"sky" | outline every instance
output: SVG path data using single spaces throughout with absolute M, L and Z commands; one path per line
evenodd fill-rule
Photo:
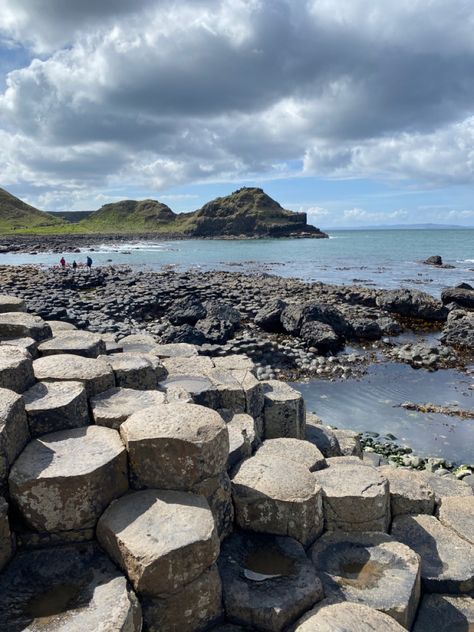
M 244 186 L 259 186 L 288 209 L 307 212 L 310 223 L 324 227 L 427 223 L 474 225 L 474 3 L 470 0 L 143 0 L 0 0 L 0 186 L 43 210 L 91 210 L 120 199 L 158 198 L 177 212 L 197 209 L 206 201 Z

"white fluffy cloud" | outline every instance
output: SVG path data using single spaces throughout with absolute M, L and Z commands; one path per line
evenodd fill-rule
M 234 180 L 249 177 L 264 179 L 294 174 L 349 178 L 418 179 L 428 184 L 474 182 L 474 84 L 471 77 L 474 60 L 474 6 L 467 0 L 383 3 L 376 0 L 195 0 L 184 1 L 74 0 L 0 0 L 0 40 L 29 51 L 32 62 L 7 74 L 5 91 L 0 96 L 1 146 L 0 179 L 5 185 L 18 183 L 41 184 L 41 197 L 57 207 L 68 197 L 79 205 L 87 190 L 89 197 L 104 188 L 126 184 L 158 190 L 190 182 Z

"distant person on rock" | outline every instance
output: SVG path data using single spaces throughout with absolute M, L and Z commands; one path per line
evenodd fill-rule
M 66 261 L 64 257 L 63 256 L 60 260 L 60 264 L 62 268 L 65 268 L 66 264 Z
M 75 271 L 77 268 L 77 262 L 74 260 L 73 259 L 72 266 L 73 270 Z
M 92 263 L 92 258 L 89 256 L 87 256 L 86 261 L 86 265 L 89 270 L 90 270 L 93 262 Z

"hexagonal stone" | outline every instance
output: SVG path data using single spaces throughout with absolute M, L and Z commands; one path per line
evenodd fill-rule
M 337 438 L 333 430 L 321 424 L 321 422 L 316 415 L 308 413 L 306 416 L 305 434 L 304 438 L 316 446 L 326 458 L 342 456 L 342 452 Z
M 140 632 L 142 624 L 141 608 L 135 595 L 128 585 L 126 579 L 94 544 L 57 547 L 19 553 L 0 577 L 0 630 L 24 630 L 52 632 Z
M 221 540 L 232 532 L 233 528 L 234 514 L 234 509 L 232 501 L 232 488 L 230 478 L 225 471 L 218 475 L 204 480 L 193 486 L 192 492 L 197 494 L 206 498 L 212 511 L 219 536 Z
M 0 572 L 9 561 L 13 555 L 15 541 L 10 529 L 8 514 L 8 504 L 4 498 L 0 496 Z
M 27 524 L 34 530 L 50 532 L 87 529 L 94 526 L 100 515 L 110 502 L 128 490 L 127 462 L 125 449 L 116 430 L 95 426 L 88 426 L 52 433 L 31 441 L 16 461 L 10 472 L 9 481 L 10 494 Z
M 234 354 L 229 356 L 217 357 L 214 358 L 214 363 L 217 368 L 228 370 L 240 370 L 249 371 L 254 369 L 255 365 L 253 361 L 247 355 L 243 354 Z
M 337 439 L 343 456 L 356 456 L 362 459 L 362 448 L 360 440 L 360 433 L 346 429 L 333 429 L 333 432 Z
M 31 356 L 27 351 L 12 345 L 0 345 L 0 387 L 10 389 L 20 394 L 34 384 L 35 380 Z
M 234 414 L 230 411 L 222 408 L 219 412 L 223 418 L 227 425 L 229 437 L 229 455 L 227 465 L 228 469 L 232 468 L 246 458 L 250 457 L 257 440 L 256 434 L 255 421 L 250 415 L 243 413 Z
M 43 357 L 38 359 L 33 362 L 33 367 L 36 379 L 39 381 L 78 381 L 84 384 L 88 397 L 92 397 L 106 390 L 115 386 L 115 380 L 113 372 L 108 364 L 100 359 L 86 358 L 71 354 L 59 354 L 59 355 Z
M 305 406 L 303 398 L 300 393 L 285 383 L 277 380 L 271 380 L 263 383 L 264 401 L 264 408 L 263 412 L 264 422 L 264 438 L 267 439 L 283 437 L 291 437 L 304 439 L 305 431 Z
M 70 381 L 68 382 L 38 382 L 23 394 L 30 432 L 32 437 L 36 437 L 48 433 L 66 429 L 84 426 L 90 423 L 86 391 L 84 385 L 79 382 Z
M 340 457 L 334 459 L 328 468 L 313 473 L 316 482 L 322 487 L 324 508 L 325 526 L 326 530 L 359 531 L 387 531 L 390 521 L 390 498 L 388 481 L 373 466 L 349 462 L 343 463 L 343 459 L 351 459 L 355 457 Z
M 219 542 L 212 513 L 205 498 L 187 492 L 154 490 L 145 490 L 125 496 L 111 504 L 101 517 L 97 527 L 97 539 L 110 556 L 126 573 L 137 591 L 142 595 L 159 596 L 176 593 L 199 576 L 216 561 L 219 551 Z
M 404 632 L 404 628 L 391 617 L 365 605 L 348 602 L 334 603 L 327 598 L 300 619 L 291 632 Z
M 96 358 L 101 354 L 105 353 L 105 344 L 100 335 L 91 332 L 83 331 L 67 331 L 56 334 L 54 338 L 41 343 L 37 348 L 41 356 L 46 356 L 60 354 L 74 354 L 89 358 Z
M 0 346 L 12 346 L 20 348 L 20 349 L 29 353 L 32 359 L 37 358 L 37 348 L 38 344 L 33 338 L 29 337 L 23 337 L 21 338 L 12 338 L 4 339 L 0 340 Z
M 215 564 L 196 579 L 185 586 L 180 592 L 164 597 L 158 598 L 148 597 L 142 598 L 144 619 L 148 632 L 191 632 L 206 629 L 222 616 L 222 589 L 220 576 Z
M 262 456 L 286 458 L 306 466 L 310 471 L 314 471 L 322 469 L 326 467 L 326 460 L 320 451 L 311 443 L 304 440 L 289 438 L 279 438 L 277 439 L 271 439 L 264 441 L 258 449 L 257 454 Z
M 20 298 L 4 294 L 0 294 L 0 313 L 17 312 L 26 312 L 26 306 L 24 300 Z
M 474 599 L 466 595 L 459 596 L 431 594 L 423 597 L 418 613 L 413 632 L 434 632 L 434 622 L 436 622 L 436 632 L 469 632 L 474 629 Z
M 190 357 L 180 356 L 174 356 L 176 357 L 164 358 L 162 362 L 169 376 L 176 375 L 186 375 L 192 374 L 194 375 L 205 374 L 205 372 L 214 368 L 214 362 L 209 356 L 194 356 Z
M 456 532 L 462 538 L 474 545 L 474 496 L 470 497 L 447 497 L 443 498 L 438 514 L 439 519 L 442 524 Z
M 4 484 L 9 472 L 11 466 L 30 438 L 26 413 L 22 397 L 18 394 L 8 389 L 0 388 L 0 489 Z
M 146 334 L 133 334 L 122 338 L 121 338 L 119 342 L 125 353 L 153 353 L 158 346 L 153 336 Z
M 125 388 L 132 388 L 140 390 L 152 390 L 157 389 L 159 381 L 165 378 L 167 374 L 159 359 L 151 354 L 137 353 L 118 353 L 105 356 L 101 356 L 100 359 L 108 363 L 114 373 L 116 385 Z
M 63 321 L 53 320 L 48 320 L 44 322 L 46 322 L 50 327 L 52 331 L 53 337 L 60 333 L 68 331 L 73 331 L 77 330 L 77 327 L 71 323 Z
M 435 502 L 438 507 L 442 503 L 443 498 L 451 496 L 460 496 L 462 497 L 474 495 L 474 491 L 472 487 L 463 481 L 457 479 L 451 475 L 443 476 L 433 473 L 424 472 L 419 472 L 419 475 L 433 491 L 435 498 Z
M 123 422 L 132 414 L 145 408 L 159 406 L 165 402 L 165 393 L 155 390 L 140 390 L 117 387 L 115 387 L 97 395 L 91 399 L 91 406 L 93 419 L 96 424 L 113 428 L 118 430 Z
M 170 343 L 166 344 L 158 344 L 154 350 L 154 353 L 160 358 L 183 357 L 189 358 L 194 357 L 198 355 L 198 348 L 196 345 L 185 343 Z
M 11 312 L 7 313 L 0 313 L 0 338 L 13 338 L 30 337 L 37 341 L 46 340 L 52 336 L 51 329 L 44 320 L 37 316 L 23 312 Z
M 242 463 L 232 480 L 233 495 L 237 524 L 243 529 L 280 535 L 289 535 L 307 546 L 319 536 L 323 527 L 322 499 L 321 488 L 315 482 L 313 474 L 303 465 L 283 458 L 256 456 Z
M 395 517 L 390 534 L 398 540 L 404 543 L 420 555 L 422 564 L 421 569 L 422 586 L 426 592 L 464 593 L 474 589 L 474 547 L 443 525 L 434 516 L 420 515 L 403 515 Z
M 237 532 L 224 541 L 219 561 L 219 569 L 222 577 L 224 606 L 227 615 L 230 620 L 265 631 L 280 632 L 323 597 L 322 586 L 301 544 L 290 537 L 280 537 L 268 535 Z
M 255 419 L 259 418 L 263 413 L 264 403 L 263 387 L 261 382 L 259 382 L 250 370 L 238 369 L 232 369 L 231 373 L 239 383 L 243 390 L 245 398 L 245 411 Z M 261 439 L 263 428 L 259 435 Z
M 323 584 L 325 596 L 338 600 L 365 604 L 391 616 L 405 628 L 410 629 L 414 619 L 420 595 L 420 561 L 418 555 L 406 546 L 396 541 L 390 536 L 380 533 L 345 533 L 338 532 L 324 534 L 311 548 L 311 557 L 317 572 Z
M 392 516 L 403 514 L 433 514 L 435 502 L 434 498 L 434 494 L 432 490 L 418 473 L 413 471 L 390 466 L 379 467 L 379 471 L 388 479 L 390 487 L 391 507 L 391 512 Z
M 155 487 L 161 489 L 174 489 L 189 490 L 197 483 L 207 478 L 218 475 L 226 468 L 229 446 L 228 433 L 225 423 L 217 412 L 198 405 L 173 403 L 139 411 L 130 416 L 120 427 L 121 436 L 127 447 L 134 484 L 138 487 Z

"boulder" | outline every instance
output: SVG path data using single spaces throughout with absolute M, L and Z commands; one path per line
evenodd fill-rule
M 351 461 L 343 463 L 343 459 L 354 459 L 354 457 L 339 457 L 331 460 L 328 468 L 312 473 L 316 483 L 322 487 L 324 508 L 325 526 L 326 530 L 359 531 L 387 531 L 390 521 L 390 502 L 389 487 L 387 479 L 371 466 Z
M 152 354 L 136 353 L 119 353 L 106 356 L 101 356 L 99 359 L 107 363 L 112 370 L 115 378 L 115 382 L 118 387 L 142 390 L 153 390 L 158 387 L 158 383 L 166 377 L 167 372 L 158 358 Z
M 292 629 L 293 632 L 404 632 L 405 629 L 391 617 L 365 605 L 346 602 L 334 603 L 330 600 L 326 599 L 302 617 Z
M 282 328 L 281 315 L 287 304 L 280 299 L 277 298 L 270 301 L 258 311 L 254 319 L 256 325 L 265 331 L 273 333 L 279 333 L 284 329 Z
M 326 458 L 342 456 L 342 451 L 339 442 L 333 430 L 321 424 L 319 418 L 312 414 L 306 414 L 305 439 L 317 447 Z
M 468 497 L 446 497 L 442 499 L 438 514 L 439 519 L 442 524 L 451 529 L 462 538 L 474 545 L 474 496 Z
M 38 351 L 41 356 L 53 355 L 66 353 L 69 354 L 74 354 L 89 358 L 96 358 L 100 355 L 105 353 L 106 350 L 105 343 L 100 335 L 85 331 L 68 331 L 59 333 L 53 338 L 41 343 L 38 347 Z
M 474 589 L 474 546 L 457 536 L 455 532 L 441 524 L 434 516 L 421 515 L 404 515 L 396 516 L 392 525 L 391 533 L 394 538 L 405 544 L 421 556 L 421 577 L 423 589 L 427 592 L 448 593 L 466 593 Z
M 0 294 L 0 314 L 12 312 L 26 312 L 26 306 L 24 300 L 20 298 L 4 294 Z
M 310 322 L 319 322 L 328 325 L 334 331 L 338 338 L 343 338 L 351 336 L 353 332 L 351 326 L 343 314 L 336 308 L 334 306 L 316 301 L 306 303 L 303 308 L 302 321 L 303 325 Z M 301 329 L 301 335 L 303 333 Z
M 326 462 L 324 457 L 317 447 L 308 441 L 290 438 L 278 438 L 264 441 L 258 449 L 257 455 L 270 458 L 274 457 L 281 458 L 285 458 L 305 466 L 311 471 L 319 470 L 326 467 Z
M 32 551 L 24 551 L 17 555 L 0 577 L 0 629 L 5 631 L 24 630 L 51 632 L 138 632 L 142 629 L 141 608 L 135 595 L 129 587 L 125 577 L 119 572 L 108 558 L 93 543 L 49 548 Z
M 309 347 L 313 347 L 317 349 L 318 353 L 323 354 L 329 352 L 334 352 L 340 349 L 343 345 L 342 337 L 341 339 L 330 325 L 317 321 L 304 322 L 300 330 L 300 336 Z
M 270 380 L 263 383 L 264 403 L 263 415 L 264 425 L 264 438 L 268 439 L 284 437 L 289 437 L 303 439 L 305 434 L 305 404 L 303 398 L 300 393 L 285 383 L 277 380 Z
M 436 622 L 436 632 L 470 632 L 474 627 L 474 598 L 464 595 L 450 595 L 428 594 L 424 596 L 419 609 L 413 632 L 434 632 L 434 622 Z
M 456 288 L 447 288 L 442 291 L 441 296 L 442 303 L 446 305 L 452 303 L 454 303 L 463 308 L 470 309 L 474 309 L 474 289 Z
M 125 493 L 128 489 L 127 462 L 125 449 L 116 431 L 96 426 L 88 426 L 48 434 L 29 443 L 15 462 L 9 475 L 9 486 L 11 497 L 29 527 L 40 532 L 55 532 L 93 528 L 101 514 L 111 501 Z
M 38 382 L 23 394 L 30 432 L 33 438 L 51 432 L 84 426 L 90 423 L 87 397 L 84 385 L 80 382 L 68 381 L 70 382 Z
M 394 313 L 399 315 L 405 317 L 430 321 L 445 321 L 448 312 L 441 302 L 425 292 L 409 289 L 399 289 L 397 290 L 384 290 L 379 292 L 376 299 L 377 306 L 390 313 Z
M 114 387 L 92 398 L 90 402 L 94 423 L 118 430 L 123 422 L 134 413 L 149 407 L 156 407 L 162 405 L 165 401 L 165 393 L 155 390 L 140 390 L 118 387 Z
M 346 429 L 333 429 L 332 431 L 337 439 L 343 456 L 355 456 L 362 459 L 362 448 L 360 440 L 360 433 Z
M 416 472 L 395 467 L 389 466 L 384 466 L 379 468 L 382 475 L 386 477 L 389 482 L 390 488 L 391 510 L 392 517 L 403 514 L 434 514 L 435 497 L 431 488 L 421 476 Z
M 0 495 L 0 573 L 10 560 L 14 552 L 15 541 L 14 536 L 11 532 L 8 516 L 8 504 L 4 498 Z
M 52 336 L 51 328 L 47 324 L 42 318 L 23 312 L 10 312 L 6 313 L 0 313 L 0 338 L 13 338 L 30 337 L 39 342 L 47 339 Z
M 43 357 L 38 359 L 33 362 L 33 367 L 36 379 L 39 381 L 78 381 L 84 384 L 88 397 L 92 397 L 106 390 L 115 386 L 115 380 L 114 375 L 109 365 L 104 361 L 100 359 L 86 358 L 71 354 L 59 354 L 59 355 Z
M 197 321 L 205 318 L 207 312 L 203 304 L 194 296 L 185 296 L 184 298 L 174 301 L 167 313 L 168 318 L 173 325 L 180 325 L 185 324 L 195 325 Z
M 213 344 L 225 344 L 233 335 L 235 328 L 233 324 L 228 321 L 207 317 L 197 323 L 195 329 L 197 336 L 196 343 L 200 343 L 199 335 L 203 337 L 203 342 L 207 342 Z
M 219 561 L 219 569 L 222 577 L 224 607 L 228 617 L 232 620 L 263 631 L 280 632 L 323 597 L 323 593 L 321 583 L 305 553 L 303 546 L 292 538 L 241 532 L 236 532 L 224 541 Z
M 3 486 L 8 476 L 9 471 L 15 460 L 29 440 L 30 436 L 24 402 L 20 395 L 8 389 L 0 388 L 0 491 Z
M 442 342 L 457 348 L 465 349 L 471 351 L 474 347 L 474 312 L 457 309 L 450 312 L 441 337 Z
M 226 468 L 229 448 L 228 432 L 225 423 L 217 412 L 197 404 L 165 404 L 155 408 L 148 408 L 133 414 L 121 425 L 120 432 L 128 450 L 133 484 L 138 487 L 155 487 L 161 489 L 173 489 L 190 490 L 196 483 L 219 474 Z
M 281 313 L 280 319 L 282 328 L 287 334 L 297 336 L 299 334 L 303 320 L 304 306 L 300 303 L 295 304 L 290 304 L 286 305 Z
M 442 257 L 439 255 L 433 255 L 424 260 L 423 263 L 428 265 L 441 266 L 443 265 Z
M 416 612 L 420 595 L 420 561 L 418 555 L 406 546 L 396 541 L 388 535 L 380 533 L 343 533 L 338 532 L 324 534 L 311 548 L 311 557 L 318 575 L 322 581 L 325 596 L 335 600 L 362 603 L 391 616 L 406 629 L 411 629 Z
M 22 393 L 34 384 L 35 380 L 31 356 L 29 352 L 17 346 L 9 345 L 0 345 L 0 388 L 10 389 L 18 393 Z
M 101 517 L 97 527 L 97 537 L 101 545 L 117 565 L 123 569 L 139 594 L 155 597 L 177 593 L 198 577 L 216 561 L 219 551 L 219 542 L 212 513 L 205 498 L 187 492 L 154 490 L 149 489 L 124 496 L 110 505 Z
M 261 457 L 257 455 L 242 463 L 232 480 L 232 489 L 237 525 L 243 529 L 280 535 L 287 535 L 301 542 L 305 547 L 312 543 L 321 533 L 323 528 L 322 496 L 320 487 L 316 484 L 312 474 L 306 466 L 287 459 L 271 456 Z

